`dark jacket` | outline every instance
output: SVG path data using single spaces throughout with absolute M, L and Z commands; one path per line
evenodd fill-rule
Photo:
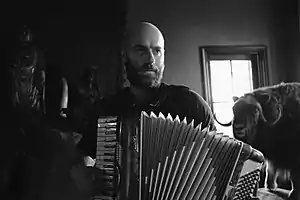
M 202 127 L 210 126 L 210 130 L 216 130 L 212 113 L 210 108 L 204 99 L 198 94 L 187 87 L 184 86 L 170 85 L 163 83 L 159 87 L 156 92 L 156 97 L 154 101 L 148 105 L 142 108 L 137 107 L 134 101 L 134 97 L 129 88 L 125 88 L 119 91 L 114 95 L 103 99 L 97 103 L 94 115 L 92 118 L 96 118 L 99 116 L 121 116 L 129 112 L 136 111 L 134 112 L 146 111 L 149 115 L 151 111 L 158 115 L 160 111 L 165 117 L 169 114 L 174 118 L 178 115 L 181 121 L 186 117 L 188 123 L 194 120 L 194 125 L 196 126 L 202 122 Z M 88 153 L 94 155 L 96 147 L 96 123 L 92 126 L 95 127 L 94 134 L 89 134 L 89 136 L 84 137 L 83 144 L 82 144 L 85 148 L 89 148 Z
M 118 116 L 128 112 L 133 109 L 137 109 L 141 111 L 146 111 L 147 113 L 154 112 L 157 116 L 159 112 L 160 112 L 166 116 L 169 114 L 174 118 L 175 118 L 177 114 L 182 121 L 186 117 L 188 122 L 194 119 L 195 126 L 202 122 L 202 127 L 211 126 L 212 129 L 215 129 L 213 116 L 210 108 L 204 99 L 198 94 L 187 87 L 174 85 L 168 85 L 163 82 L 156 92 L 156 97 L 154 101 L 147 106 L 142 108 L 137 108 L 134 101 L 134 98 L 128 87 L 120 91 L 116 94 L 99 102 L 98 106 L 101 111 L 98 115 L 114 115 Z

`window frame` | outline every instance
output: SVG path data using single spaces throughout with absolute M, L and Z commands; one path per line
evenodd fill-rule
M 210 60 L 237 60 L 250 59 L 252 68 L 253 89 L 266 86 L 270 84 L 269 71 L 267 59 L 267 47 L 263 45 L 259 45 L 255 46 L 199 46 L 200 58 L 200 64 L 203 82 L 202 87 L 203 93 L 203 97 L 207 102 L 211 108 L 213 113 L 214 113 L 213 103 L 212 96 L 211 77 L 210 70 Z

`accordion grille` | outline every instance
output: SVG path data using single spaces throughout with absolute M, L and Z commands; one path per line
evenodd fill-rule
M 209 130 L 209 128 L 201 129 L 200 125 L 194 128 L 193 122 L 187 124 L 185 119 L 181 122 L 177 117 L 173 120 L 170 115 L 166 117 L 160 113 L 158 116 L 152 113 L 148 115 L 143 111 L 141 115 L 139 142 L 140 147 L 139 200 L 156 199 L 166 200 L 191 199 L 248 199 L 254 190 L 259 177 L 261 163 L 255 163 L 254 171 L 250 173 L 255 175 L 251 177 L 252 182 L 246 188 L 244 183 L 249 180 L 249 176 L 244 176 L 243 180 L 239 180 L 244 163 L 250 156 L 252 149 L 251 147 L 237 140 Z

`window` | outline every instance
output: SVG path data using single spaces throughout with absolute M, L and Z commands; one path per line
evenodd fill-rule
M 210 60 L 210 70 L 212 102 L 212 107 L 216 117 L 220 122 L 229 122 L 233 117 L 232 109 L 233 103 L 232 97 L 235 96 L 241 97 L 245 93 L 249 92 L 253 90 L 252 69 L 250 60 Z M 231 127 L 226 127 L 216 123 L 218 131 L 223 132 L 226 134 L 230 135 Z
M 200 47 L 201 56 L 200 57 L 204 83 L 203 86 L 205 93 L 204 97 L 210 106 L 217 120 L 222 123 L 225 124 L 231 121 L 233 116 L 232 107 L 234 103 L 232 98 L 235 96 L 239 97 L 248 92 L 250 92 L 255 88 L 268 85 L 268 78 L 266 60 L 266 51 L 265 47 L 245 47 L 243 46 L 227 47 L 221 46 L 223 47 Z M 216 121 L 217 130 L 227 135 L 232 136 L 232 126 L 223 126 Z

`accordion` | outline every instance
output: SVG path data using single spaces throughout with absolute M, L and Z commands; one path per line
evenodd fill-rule
M 98 121 L 96 162 L 95 166 L 104 171 L 107 188 L 107 193 L 93 198 L 99 200 L 121 200 L 134 199 L 145 200 L 149 199 L 166 200 L 200 199 L 205 200 L 225 199 L 236 200 L 251 199 L 252 195 L 256 192 L 264 159 L 263 155 L 249 145 L 230 137 L 213 131 L 209 131 L 209 127 L 201 128 L 201 124 L 195 127 L 193 121 L 188 124 L 186 119 L 181 120 L 177 117 L 173 119 L 169 114 L 166 118 L 161 112 L 158 116 L 142 112 L 138 118 L 130 121 L 123 117 L 100 117 Z

